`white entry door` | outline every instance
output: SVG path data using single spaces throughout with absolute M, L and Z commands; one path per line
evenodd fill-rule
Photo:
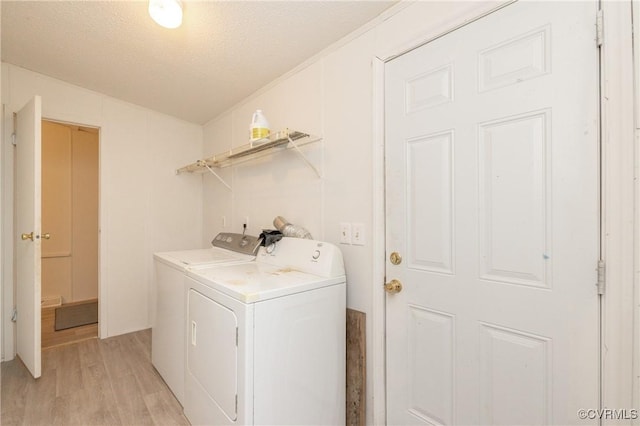
M 17 344 L 17 353 L 35 379 L 41 376 L 41 199 L 41 98 L 37 95 L 17 113 L 16 141 L 15 212 L 16 241 L 15 245 L 16 267 Z
M 399 280 L 403 290 L 386 295 L 387 381 L 387 419 L 389 424 L 497 424 L 510 425 L 579 423 L 578 409 L 599 408 L 599 299 L 596 288 L 599 249 L 598 50 L 595 42 L 597 2 L 518 2 L 386 63 L 385 74 L 387 281 Z

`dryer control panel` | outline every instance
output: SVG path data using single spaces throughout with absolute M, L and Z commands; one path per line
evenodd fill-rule
M 256 255 L 259 247 L 260 247 L 260 239 L 255 236 L 239 234 L 240 233 L 227 233 L 223 232 L 218 234 L 211 242 L 213 246 L 248 255 Z

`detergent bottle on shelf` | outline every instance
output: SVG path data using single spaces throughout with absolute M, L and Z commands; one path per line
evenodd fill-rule
M 251 134 L 250 141 L 253 142 L 268 137 L 270 133 L 269 124 L 265 116 L 263 115 L 262 110 L 259 109 L 254 112 L 250 128 Z

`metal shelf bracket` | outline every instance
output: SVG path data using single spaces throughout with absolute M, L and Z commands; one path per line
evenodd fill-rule
M 294 147 L 295 151 L 309 167 L 313 169 L 313 170 L 319 178 L 322 178 L 322 176 L 318 169 L 313 165 L 299 148 L 295 141 L 289 137 L 288 139 L 290 144 Z
M 232 190 L 232 187 L 220 176 L 203 160 L 199 160 L 206 169 L 212 174 L 224 185 L 230 190 Z

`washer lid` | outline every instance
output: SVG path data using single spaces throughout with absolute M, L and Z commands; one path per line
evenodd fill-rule
M 244 303 L 252 303 L 338 284 L 345 283 L 345 275 L 329 278 L 303 272 L 290 267 L 285 267 L 257 262 L 251 262 L 241 264 L 199 269 L 188 271 L 189 276 L 210 287 L 234 298 Z
M 213 265 L 228 264 L 254 260 L 256 256 L 247 255 L 219 248 L 213 247 L 212 248 L 156 253 L 155 258 L 166 263 L 172 264 L 187 269 L 192 268 L 196 268 Z

